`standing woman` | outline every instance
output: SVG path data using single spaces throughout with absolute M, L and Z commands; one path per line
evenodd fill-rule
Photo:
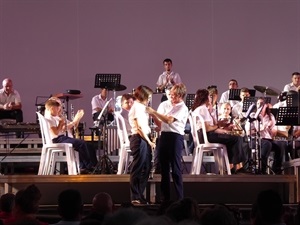
M 181 158 L 182 150 L 184 147 L 184 140 L 183 135 L 188 116 L 188 109 L 184 102 L 184 98 L 186 94 L 186 86 L 182 83 L 173 85 L 170 91 L 170 102 L 162 105 L 160 105 L 159 113 L 148 106 L 147 110 L 153 118 L 158 127 L 160 128 L 161 132 L 160 140 L 158 146 L 158 155 L 161 168 L 161 201 L 167 201 L 171 200 L 171 190 L 170 167 L 172 170 L 171 175 L 172 173 L 173 183 L 175 188 L 176 200 L 181 200 L 184 196 L 182 176 L 181 165 Z
M 130 148 L 132 152 L 133 159 L 131 172 L 130 175 L 130 188 L 131 200 L 132 204 L 136 205 L 143 204 L 148 204 L 143 194 L 147 184 L 151 167 L 152 154 L 151 150 L 155 148 L 155 143 L 152 142 L 149 137 L 151 132 L 151 129 L 149 125 L 149 115 L 146 111 L 149 101 L 153 92 L 149 87 L 141 85 L 135 90 L 134 94 L 135 100 L 129 112 L 128 119 L 131 126 Z

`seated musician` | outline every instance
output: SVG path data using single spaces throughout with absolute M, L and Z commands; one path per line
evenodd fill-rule
M 278 141 L 273 139 L 276 134 L 277 130 L 275 125 L 276 123 L 274 115 L 270 112 L 270 105 L 265 102 L 264 98 L 259 98 L 257 101 L 257 110 L 256 115 L 252 116 L 254 121 L 246 122 L 246 128 L 247 134 L 252 135 L 257 134 L 256 137 L 252 138 L 252 148 L 256 148 L 256 139 L 260 140 L 261 145 L 261 149 L 255 149 L 258 151 L 260 150 L 260 154 L 261 166 L 261 171 L 262 175 L 267 173 L 268 159 L 271 151 L 274 151 L 275 155 L 274 156 L 274 160 L 272 165 L 272 169 L 275 174 L 281 174 L 282 172 L 281 168 L 283 160 L 287 146 L 285 142 Z
M 244 136 L 244 131 L 240 124 L 240 122 L 239 120 L 232 117 L 231 116 L 231 106 L 229 102 L 226 102 L 221 105 L 219 118 L 218 119 L 218 125 L 224 129 L 229 131 L 229 133 L 235 135 Z
M 243 104 L 245 97 L 250 97 L 250 94 L 249 89 L 244 87 L 245 88 L 241 88 L 240 92 L 240 96 L 241 100 L 240 102 L 235 104 L 232 108 L 232 116 L 235 118 L 241 118 L 245 117 L 245 113 L 243 113 Z
M 99 94 L 93 97 L 91 101 L 92 109 L 93 121 L 96 121 L 103 108 L 108 100 L 107 97 L 108 93 L 108 90 L 104 88 L 102 88 Z M 114 119 L 113 114 L 112 114 L 114 110 L 113 102 L 110 102 L 108 106 L 108 110 L 107 119 L 109 121 L 113 121 Z
M 200 115 L 204 118 L 206 128 L 208 141 L 212 143 L 220 143 L 226 145 L 228 153 L 229 162 L 233 173 L 243 171 L 243 167 L 242 162 L 244 162 L 245 158 L 242 147 L 243 141 L 242 137 L 233 135 L 227 134 L 228 131 L 218 126 L 216 118 L 210 112 L 208 108 L 209 102 L 209 91 L 205 89 L 200 89 L 196 92 L 194 104 L 191 109 L 194 115 Z M 199 133 L 199 140 L 202 135 L 201 125 L 197 123 L 197 127 Z M 203 143 L 201 139 L 200 142 Z
M 0 119 L 12 119 L 17 121 L 15 122 L 23 122 L 23 117 L 21 99 L 19 94 L 17 90 L 13 89 L 13 83 L 11 79 L 9 78 L 5 78 L 2 82 L 3 89 L 0 89 Z
M 66 131 L 74 127 L 74 125 L 79 123 L 79 121 L 83 115 L 83 111 L 79 111 L 75 116 L 73 122 L 67 122 L 66 118 L 62 116 L 62 110 L 61 105 L 56 99 L 50 98 L 52 99 L 47 100 L 45 104 L 46 109 L 45 112 L 45 117 L 48 121 L 50 125 L 50 132 L 52 139 L 53 143 L 71 143 L 75 150 L 79 152 L 80 164 L 81 174 L 88 173 L 88 172 L 94 170 L 95 162 L 92 162 L 88 147 L 86 143 L 82 139 L 77 139 L 67 136 Z

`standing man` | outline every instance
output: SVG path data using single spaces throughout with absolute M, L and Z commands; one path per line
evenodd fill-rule
M 298 92 L 300 88 L 300 73 L 298 72 L 294 72 L 292 75 L 292 80 L 291 78 L 292 82 L 290 83 L 285 85 L 283 91 L 285 92 L 294 91 Z
M 219 103 L 222 103 L 229 102 L 231 106 L 232 107 L 240 101 L 234 100 L 229 100 L 229 94 L 231 89 L 238 89 L 238 84 L 237 80 L 233 79 L 231 79 L 228 84 L 229 88 L 230 89 L 222 93 L 221 97 L 219 101 Z
M 99 115 L 103 109 L 103 108 L 108 100 L 107 97 L 107 89 L 103 88 L 100 93 L 100 94 L 93 97 L 91 101 L 92 109 L 93 121 L 95 121 L 97 120 Z M 112 111 L 113 113 L 114 109 L 112 102 L 110 102 L 107 109 L 108 115 L 107 119 L 110 121 L 113 121 L 113 116 Z
M 19 94 L 18 91 L 13 89 L 13 83 L 11 79 L 9 78 L 5 78 L 2 82 L 3 89 L 0 89 L 0 119 L 15 119 L 17 123 L 18 122 L 23 122 L 23 117 L 21 99 Z
M 172 71 L 172 60 L 168 58 L 166 58 L 163 62 L 164 67 L 165 71 L 160 75 L 156 84 L 157 84 L 157 88 L 160 92 L 164 92 L 166 88 L 167 89 L 171 89 L 175 84 L 177 84 L 181 83 L 181 79 L 179 74 Z M 165 94 L 164 94 L 161 100 L 162 101 L 168 100 L 167 99 L 167 98 Z
M 170 165 L 172 170 L 172 176 L 175 188 L 176 196 L 177 200 L 183 199 L 183 185 L 181 167 L 181 154 L 184 147 L 184 129 L 187 121 L 188 115 L 188 109 L 183 100 L 186 94 L 186 88 L 184 84 L 180 83 L 181 84 L 175 84 L 171 89 L 170 93 L 171 103 L 171 108 L 168 104 L 164 105 L 167 106 L 159 113 L 153 109 L 147 106 L 147 110 L 152 117 L 159 128 L 160 128 L 161 132 L 160 140 L 158 144 L 158 148 L 159 160 L 161 168 L 161 190 L 162 200 L 166 201 L 170 200 Z

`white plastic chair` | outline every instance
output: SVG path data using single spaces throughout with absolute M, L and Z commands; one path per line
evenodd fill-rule
M 43 144 L 39 168 L 38 175 L 53 175 L 55 171 L 55 167 L 57 162 L 66 162 L 68 169 L 68 175 L 76 175 L 80 173 L 79 166 L 79 153 L 73 150 L 72 144 L 68 143 L 53 143 L 51 137 L 50 132 L 50 128 L 49 123 L 43 115 L 38 112 L 36 112 L 38 116 Z
M 130 144 L 126 127 L 124 119 L 120 112 L 115 112 L 115 120 L 117 124 L 117 128 L 118 136 L 120 143 L 119 158 L 118 169 L 117 173 L 118 175 L 122 174 L 126 174 L 128 170 L 129 161 L 131 152 L 130 148 Z
M 215 166 L 216 172 L 219 172 L 222 176 L 224 173 L 226 167 L 227 175 L 231 175 L 230 167 L 229 162 L 226 146 L 224 144 L 216 143 L 210 143 L 207 138 L 207 136 L 204 119 L 201 115 L 194 115 L 190 112 L 189 116 L 189 120 L 191 125 L 191 130 L 194 142 L 195 147 L 193 157 L 191 169 L 191 174 L 194 174 L 199 175 L 201 171 L 202 164 L 203 158 L 203 154 L 206 152 L 212 152 L 214 156 L 215 162 Z M 203 135 L 204 143 L 200 143 L 197 130 L 196 121 L 197 123 L 197 118 L 199 119 L 202 127 L 202 131 Z M 224 163 L 225 161 L 225 165 L 224 167 Z

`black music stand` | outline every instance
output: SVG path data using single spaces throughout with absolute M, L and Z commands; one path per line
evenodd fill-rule
M 95 79 L 95 83 L 94 88 L 104 88 L 110 90 L 112 90 L 119 86 L 120 86 L 121 76 L 121 74 L 96 74 Z
M 255 104 L 256 106 L 256 103 L 259 98 L 260 97 L 245 97 L 244 99 L 243 106 L 243 110 L 241 111 L 246 112 L 247 112 L 247 111 L 250 106 L 250 105 Z M 265 103 L 271 103 L 271 97 L 261 97 L 263 98 Z
M 300 110 L 299 107 L 294 106 L 292 107 L 279 107 L 276 121 L 276 125 L 289 125 L 293 127 L 294 125 L 298 125 L 300 124 L 299 111 Z M 295 156 L 295 151 L 293 151 L 292 154 L 292 158 L 296 157 Z
M 192 106 L 193 106 L 195 98 L 195 94 L 187 94 L 186 97 L 186 103 L 185 101 L 187 108 L 188 106 L 188 108 L 190 111 Z
M 229 89 L 229 100 L 234 100 L 239 101 L 241 100 L 240 95 L 240 93 L 241 89 Z M 252 89 L 249 89 L 250 96 L 253 97 L 255 96 L 256 90 Z

